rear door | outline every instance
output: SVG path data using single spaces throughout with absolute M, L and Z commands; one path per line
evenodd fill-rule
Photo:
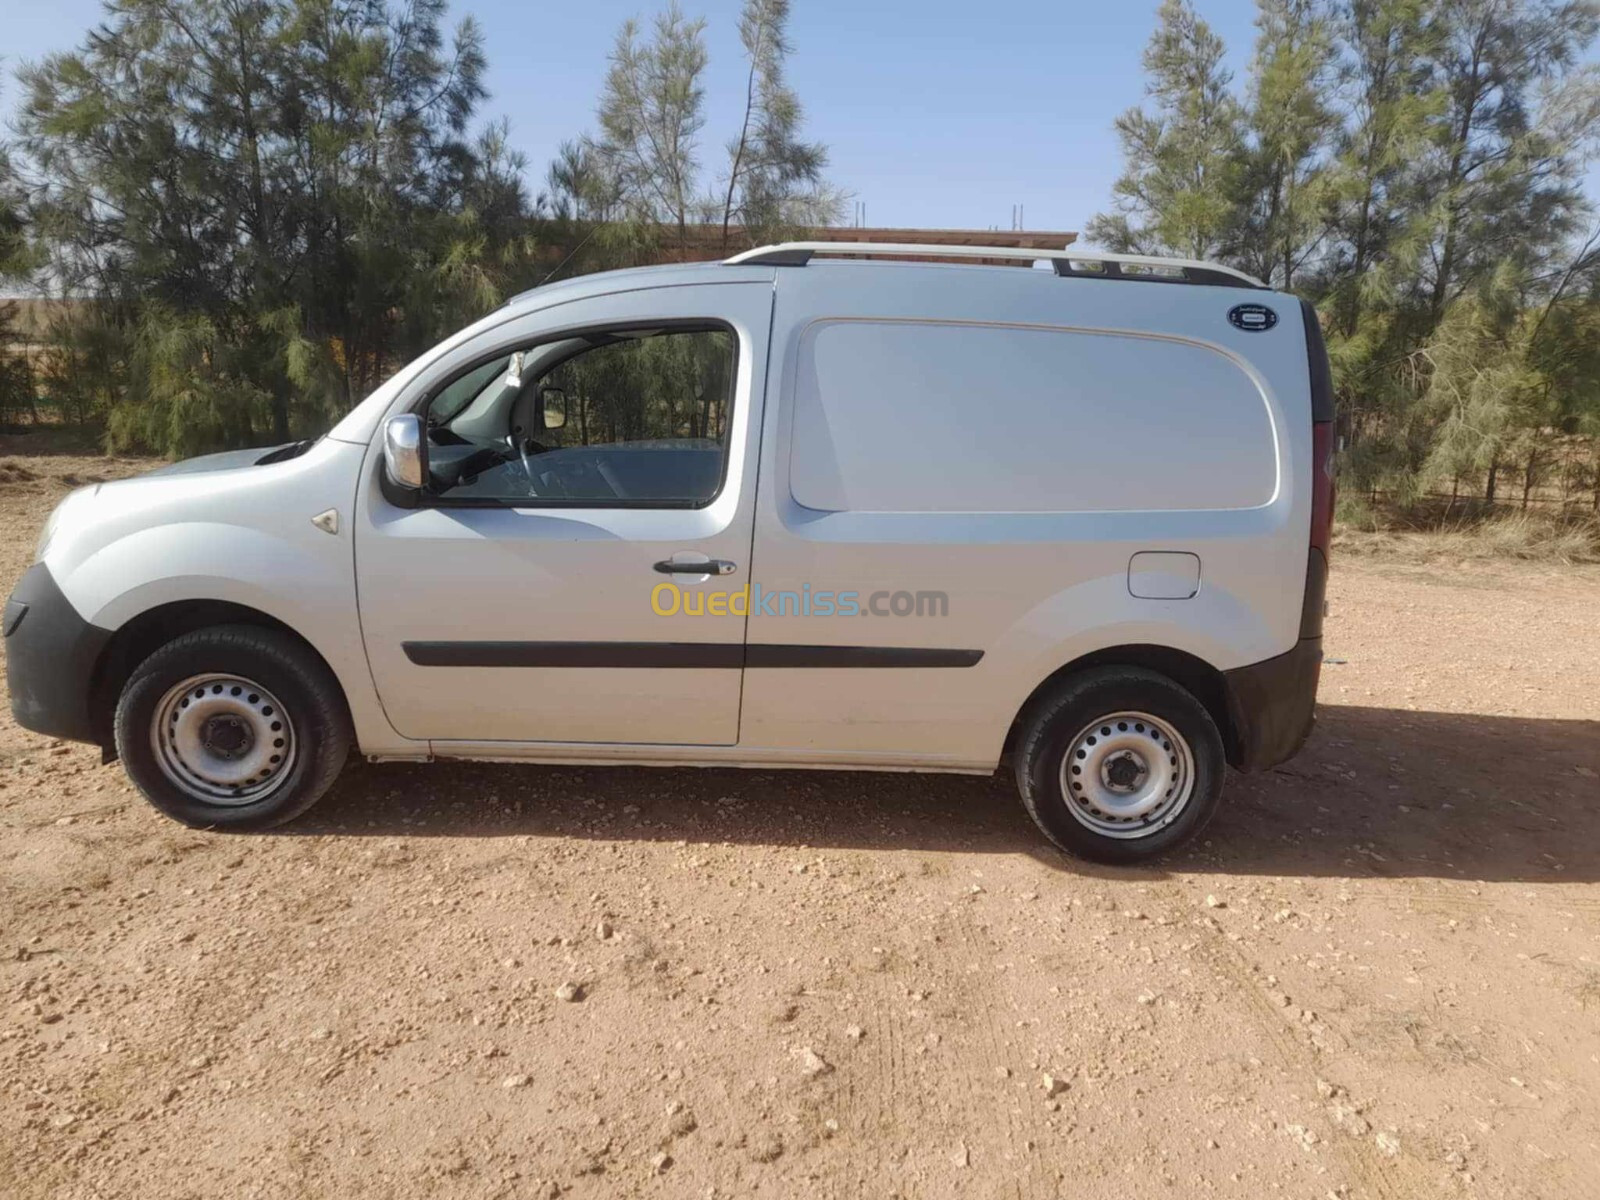
M 1079 656 L 1119 645 L 1167 645 L 1223 669 L 1279 654 L 1295 644 L 1304 585 L 1310 453 L 1304 337 L 1296 320 L 1263 331 L 1236 328 L 1227 315 L 1243 299 L 1282 306 L 1274 294 L 1210 286 L 1066 278 L 1037 270 L 817 262 L 780 271 L 761 480 L 740 741 L 828 761 L 991 769 L 1017 710 L 1040 681 Z M 1194 568 L 1181 587 L 1163 578 L 1147 599 L 1130 590 L 1136 555 L 1153 551 Z
M 433 494 L 411 509 L 383 494 L 381 454 L 370 453 L 359 501 L 356 558 L 363 633 L 377 689 L 389 718 L 402 735 L 436 742 L 732 744 L 737 740 L 745 617 L 699 595 L 741 586 L 748 566 L 754 507 L 755 458 L 772 297 L 770 281 L 651 288 L 577 300 L 507 321 L 459 347 L 417 381 L 395 411 L 422 411 L 442 397 L 431 439 L 438 473 Z M 508 376 L 519 399 L 498 409 L 492 388 Z M 663 616 L 663 584 L 679 599 L 676 616 Z

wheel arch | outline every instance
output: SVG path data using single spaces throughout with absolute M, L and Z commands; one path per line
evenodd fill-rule
M 1227 684 L 1222 671 L 1193 654 L 1173 647 L 1154 644 L 1135 643 L 1102 648 L 1080 656 L 1055 669 L 1034 688 L 1015 714 L 1004 743 L 1003 757 L 1010 759 L 1022 724 L 1035 705 L 1052 692 L 1067 678 L 1093 668 L 1107 666 L 1140 667 L 1164 676 L 1188 690 L 1205 708 L 1217 726 L 1229 764 L 1237 765 L 1243 751 L 1228 702 Z
M 158 648 L 185 634 L 217 625 L 247 625 L 279 631 L 295 639 L 320 660 L 337 685 L 348 712 L 349 700 L 339 675 L 319 649 L 289 624 L 259 609 L 236 602 L 213 599 L 187 599 L 163 603 L 135 615 L 116 629 L 95 663 L 90 685 L 90 712 L 98 742 L 107 754 L 114 753 L 113 719 L 119 695 L 135 668 Z

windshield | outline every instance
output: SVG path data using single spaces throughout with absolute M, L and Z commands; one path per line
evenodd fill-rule
M 490 386 L 507 368 L 511 355 L 506 355 L 484 364 L 453 381 L 439 393 L 429 408 L 430 424 L 438 426 L 447 424 L 460 414 Z

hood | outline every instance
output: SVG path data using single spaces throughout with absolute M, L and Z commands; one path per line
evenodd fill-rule
M 229 470 L 284 461 L 297 457 L 311 446 L 311 441 L 282 444 L 266 448 L 256 448 L 215 453 L 182 460 L 144 473 L 143 478 L 205 472 Z

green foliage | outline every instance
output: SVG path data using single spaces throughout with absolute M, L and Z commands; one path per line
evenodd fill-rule
M 1239 183 L 1245 201 L 1237 254 L 1253 273 L 1283 289 L 1291 288 L 1301 267 L 1321 251 L 1325 238 L 1322 221 L 1333 194 L 1327 162 L 1329 142 L 1336 123 L 1330 110 L 1334 51 L 1331 22 L 1312 0 L 1261 0 L 1250 100 L 1246 120 L 1251 137 Z
M 725 331 L 690 331 L 622 341 L 594 349 L 568 360 L 551 374 L 550 383 L 566 392 L 569 417 L 566 427 L 538 436 L 547 444 L 563 446 L 621 442 L 655 438 L 720 438 L 724 435 L 733 347 Z
M 1115 213 L 1096 217 L 1089 225 L 1089 236 L 1118 250 L 1173 254 L 1200 259 L 1217 256 L 1233 239 L 1238 225 L 1237 180 L 1243 168 L 1243 113 L 1230 89 L 1231 75 L 1222 65 L 1224 45 L 1187 0 L 1162 0 L 1156 30 L 1143 56 L 1153 110 L 1132 109 L 1115 122 L 1128 167 L 1114 186 Z
M 657 260 L 667 227 L 684 250 L 690 221 L 760 230 L 832 219 L 835 195 L 821 181 L 824 147 L 800 139 L 801 105 L 783 78 L 787 0 L 750 0 L 739 28 L 748 59 L 748 107 L 724 194 L 702 188 L 698 138 L 704 119 L 704 25 L 671 6 L 644 33 L 631 21 L 619 33 L 599 107 L 600 136 L 566 142 L 548 172 L 547 193 L 530 199 L 504 122 L 478 123 L 486 56 L 482 36 L 470 18 L 446 30 L 446 0 L 107 0 L 104 22 L 75 50 L 23 68 L 16 155 L 0 147 L 0 280 L 27 279 L 64 300 L 41 351 L 17 368 L 0 348 L 0 418 L 32 405 L 34 388 L 64 421 L 103 427 L 108 447 L 176 454 L 317 434 L 402 363 L 521 291 L 555 275 Z
M 652 40 L 641 41 L 638 23 L 630 19 L 619 29 L 599 106 L 601 136 L 593 148 L 626 215 L 636 222 L 676 225 L 681 236 L 693 214 L 699 167 L 697 136 L 704 123 L 704 20 L 687 21 L 675 2 L 655 19 Z
M 7 149 L 0 143 L 0 284 L 27 281 L 35 264 L 33 253 L 26 236 L 24 198 Z M 32 414 L 36 406 L 36 374 L 27 356 L 14 348 L 19 339 L 16 329 L 17 306 L 0 299 L 0 425 L 8 424 L 25 412 Z
M 1427 387 L 1420 401 L 1432 435 L 1420 472 L 1428 482 L 1484 478 L 1513 451 L 1520 433 L 1547 426 L 1553 413 L 1539 410 L 1550 395 L 1527 365 L 1524 315 L 1513 271 L 1504 267 L 1474 292 L 1453 302 L 1418 353 L 1426 371 Z
M 790 0 L 747 0 L 740 21 L 740 38 L 749 64 L 743 120 L 738 137 L 729 143 L 729 172 L 721 208 L 723 251 L 730 250 L 730 231 L 734 223 L 740 225 L 747 241 L 753 244 L 782 240 L 792 231 L 835 221 L 842 197 L 822 180 L 828 156 L 822 144 L 802 142 L 798 136 L 803 113 L 797 96 L 784 80 L 783 67 L 791 48 L 786 36 Z
M 1258 0 L 1258 38 L 1242 105 L 1230 91 L 1221 44 L 1183 0 L 1165 0 L 1145 59 L 1152 105 L 1118 119 L 1128 166 L 1116 189 L 1116 212 L 1091 224 L 1091 234 L 1115 248 L 1170 251 L 1222 259 L 1317 301 L 1328 340 L 1345 450 L 1342 460 L 1345 494 L 1412 505 L 1429 493 L 1502 499 L 1515 484 L 1523 504 L 1549 491 L 1569 504 L 1584 486 L 1600 501 L 1600 234 L 1574 253 L 1573 235 L 1590 213 L 1577 181 L 1600 140 L 1600 71 L 1579 65 L 1600 27 L 1600 4 L 1586 0 Z
M 329 0 L 113 0 L 106 23 L 75 53 L 55 56 L 19 73 L 27 95 L 18 124 L 36 190 L 31 207 L 35 244 L 49 250 L 48 277 L 64 295 L 95 297 L 94 319 L 67 332 L 46 386 L 68 392 L 79 412 L 96 409 L 84 387 L 96 356 L 85 349 L 111 325 L 121 346 L 99 360 L 118 363 L 122 385 L 105 402 L 109 445 L 176 453 L 255 440 L 279 440 L 323 428 L 396 365 L 501 298 L 505 282 L 525 276 L 530 252 L 520 163 L 505 151 L 503 127 L 468 141 L 466 124 L 483 96 L 481 36 L 469 20 L 445 43 L 442 0 L 345 4 Z
M 0 301 L 0 427 L 8 426 L 24 414 L 37 416 L 37 383 L 32 365 L 25 354 L 7 349 L 15 340 L 15 304 Z
M 111 410 L 107 432 L 113 445 L 162 446 L 181 457 L 233 445 L 249 445 L 256 442 L 259 423 L 269 419 L 273 396 L 250 380 L 250 359 L 220 334 L 216 325 L 202 314 L 177 314 L 159 305 L 149 305 L 143 311 L 131 345 L 126 399 Z

